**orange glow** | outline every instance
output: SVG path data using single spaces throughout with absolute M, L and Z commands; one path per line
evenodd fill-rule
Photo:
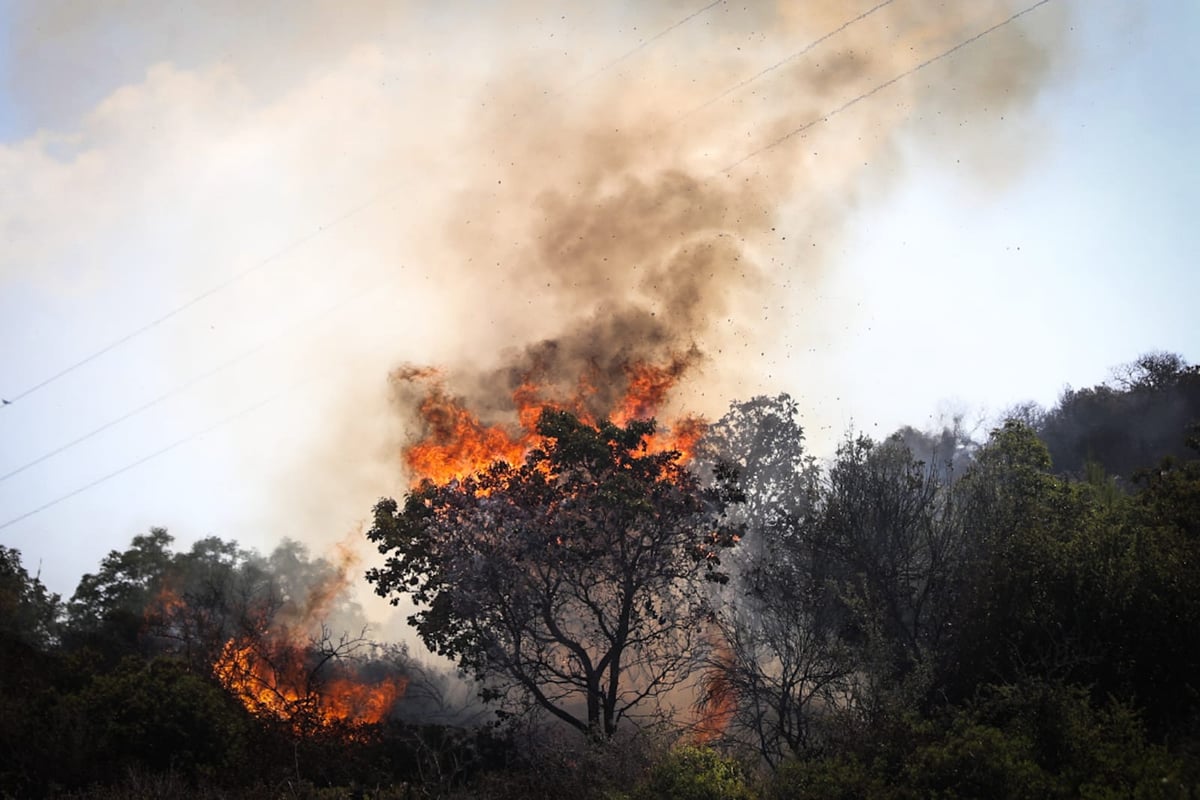
M 428 427 L 428 436 L 405 451 L 405 460 L 416 481 L 427 478 L 441 484 L 482 469 L 498 459 L 519 464 L 525 454 L 533 445 L 534 435 L 524 428 L 514 434 L 501 425 L 486 426 L 471 412 L 445 393 L 441 386 L 434 385 L 420 405 L 419 412 Z
M 215 678 L 254 715 L 278 719 L 302 733 L 334 728 L 341 735 L 358 736 L 354 729 L 382 721 L 405 693 L 408 679 L 399 675 L 367 680 L 359 674 L 359 664 L 347 657 L 358 644 L 341 640 L 319 649 L 309 635 L 324 630 L 323 623 L 349 589 L 359 558 L 353 547 L 360 534 L 353 532 L 333 548 L 323 561 L 330 566 L 321 580 L 287 588 L 284 597 L 254 597 L 239 611 L 244 633 L 228 639 L 210 665 Z M 178 594 L 176 579 L 168 576 L 145 608 L 144 617 L 151 632 L 168 642 L 217 632 L 211 610 L 189 608 L 187 596 Z
M 378 723 L 386 716 L 395 702 L 402 697 L 407 686 L 407 679 L 398 677 L 367 683 L 338 676 L 322 684 L 313 682 L 313 675 L 307 664 L 304 650 L 289 643 L 256 643 L 244 638 L 228 640 L 213 668 L 215 676 L 252 713 L 262 716 L 271 716 L 299 727 L 310 725 L 327 727 L 339 724 L 362 725 Z
M 169 580 L 164 580 L 156 594 L 144 611 L 144 618 L 148 621 L 161 621 L 173 617 L 186 607 L 185 601 L 181 598 Z
M 625 425 L 631 420 L 648 418 L 655 415 L 665 400 L 669 391 L 673 387 L 683 368 L 679 361 L 663 367 L 642 363 L 631 364 L 625 369 L 628 382 L 628 387 L 621 402 L 611 415 L 613 422 L 619 425 Z
M 324 581 L 308 587 L 305 596 L 292 598 L 283 608 L 256 621 L 254 634 L 228 640 L 212 667 L 215 677 L 253 714 L 273 717 L 289 723 L 298 730 L 339 726 L 359 726 L 377 723 L 386 718 L 394 703 L 404 696 L 408 681 L 400 675 L 374 681 L 360 680 L 354 673 L 354 666 L 343 660 L 327 661 L 321 670 L 306 633 L 316 629 L 347 590 L 359 558 L 350 544 L 357 539 L 352 533 L 334 547 L 329 560 L 334 567 Z
M 732 720 L 736 707 L 736 692 L 729 679 L 727 670 L 732 663 L 733 655 L 728 644 L 719 634 L 712 633 L 715 642 L 714 653 L 714 663 L 703 679 L 703 693 L 699 709 L 699 719 L 694 728 L 693 735 L 697 744 L 708 744 L 720 738 L 724 733 Z
M 438 372 L 430 369 L 406 369 L 394 375 L 398 380 L 426 383 L 426 390 L 416 409 L 424 427 L 423 438 L 407 448 L 403 455 L 414 485 L 426 479 L 442 485 L 480 471 L 497 461 L 519 465 L 529 451 L 543 443 L 535 429 L 544 410 L 567 410 L 589 424 L 597 424 L 596 414 L 587 411 L 597 398 L 596 376 L 587 371 L 580 375 L 573 392 L 566 397 L 548 398 L 549 388 L 539 385 L 533 376 L 527 376 L 510 395 L 517 425 L 487 425 L 447 391 Z M 625 367 L 626 386 L 620 399 L 602 414 L 622 427 L 632 421 L 656 416 L 690 362 L 681 356 L 661 366 L 637 361 Z M 699 417 L 686 416 L 645 440 L 649 452 L 680 451 L 685 462 L 693 456 L 695 446 L 707 427 Z

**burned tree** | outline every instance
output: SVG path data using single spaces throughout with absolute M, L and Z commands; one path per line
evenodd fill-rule
M 652 452 L 645 443 L 654 430 L 653 421 L 590 425 L 565 412 L 546 411 L 537 426 L 543 442 L 517 467 L 500 461 L 471 476 L 439 485 L 427 480 L 405 497 L 403 506 L 388 498 L 376 505 L 374 526 L 367 535 L 388 558 L 386 565 L 367 574 L 379 593 L 397 603 L 400 594 L 410 594 L 420 609 L 409 618 L 428 647 L 455 660 L 483 682 L 489 697 L 528 709 L 539 709 L 597 739 L 612 736 L 623 719 L 652 715 L 664 693 L 681 682 L 705 650 L 704 623 L 710 613 L 703 589 L 706 581 L 724 581 L 719 555 L 739 538 L 724 516 L 726 505 L 737 498 L 729 476 L 722 473 L 710 490 L 683 466 L 678 452 Z

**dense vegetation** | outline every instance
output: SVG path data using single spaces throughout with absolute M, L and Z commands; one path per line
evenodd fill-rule
M 547 421 L 550 447 L 480 478 L 470 496 L 431 485 L 377 508 L 375 538 L 394 559 L 376 583 L 384 593 L 424 592 L 426 637 L 471 668 L 490 710 L 449 700 L 453 679 L 424 669 L 401 648 L 376 646 L 361 635 L 361 613 L 343 599 L 346 569 L 287 542 L 265 557 L 212 537 L 178 553 L 168 533 L 156 529 L 106 557 L 65 604 L 28 571 L 16 550 L 0 546 L 0 792 L 6 796 L 655 798 L 1200 797 L 1200 370 L 1173 356 L 1154 353 L 1117 372 L 1111 383 L 1065 394 L 1054 409 L 1016 408 L 980 443 L 953 430 L 930 436 L 908 429 L 882 441 L 850 434 L 827 465 L 808 456 L 794 403 L 784 396 L 739 403 L 714 426 L 687 478 L 672 458 L 638 450 L 645 427 L 591 427 L 563 415 Z M 643 681 L 654 676 L 655 652 L 670 655 L 670 676 L 640 695 L 637 671 L 613 691 L 614 710 L 652 699 L 660 714 L 577 716 L 574 732 L 535 698 L 547 682 L 583 677 L 583 697 L 610 672 L 580 672 L 591 647 L 624 648 L 630 636 L 648 645 L 637 653 Z M 331 718 L 327 697 L 339 680 L 373 683 L 401 674 L 409 689 L 382 721 Z M 271 697 L 249 705 L 215 664 L 228 656 L 231 641 L 245 654 L 247 675 L 276 675 Z M 590 547 L 633 528 L 643 553 L 662 553 L 657 572 Z M 602 592 L 609 571 L 652 581 L 652 596 Z M 567 636 L 556 623 L 583 619 L 580 602 L 599 620 Z M 515 657 L 526 637 L 538 642 L 536 669 Z M 605 637 L 609 610 L 626 623 L 623 641 Z M 501 541 L 491 535 L 516 515 L 525 521 Z M 468 534 L 452 552 L 430 549 L 453 534 Z M 649 518 L 662 524 L 660 545 L 645 527 Z M 575 648 L 577 661 L 554 659 L 559 647 Z M 677 679 L 685 655 L 692 683 Z M 565 693 L 555 707 L 572 716 Z

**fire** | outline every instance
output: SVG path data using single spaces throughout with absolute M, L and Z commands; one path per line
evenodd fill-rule
M 258 641 L 246 637 L 228 640 L 213 668 L 215 676 L 253 714 L 277 718 L 298 728 L 342 725 L 359 726 L 377 723 L 385 718 L 396 701 L 403 697 L 407 684 L 407 678 L 395 677 L 368 683 L 343 675 L 324 681 L 318 680 L 303 648 L 284 642 Z
M 720 738 L 725 732 L 733 718 L 736 708 L 736 691 L 729 677 L 729 669 L 733 660 L 733 654 L 728 644 L 716 631 L 709 633 L 714 645 L 713 662 L 702 679 L 702 695 L 698 706 L 699 718 L 693 730 L 693 735 L 697 744 L 708 744 Z
M 533 445 L 537 436 L 524 426 L 515 434 L 502 426 L 486 426 L 459 402 L 446 394 L 442 386 L 434 384 L 418 410 L 429 431 L 427 438 L 409 448 L 405 455 L 407 466 L 417 479 L 427 478 L 439 483 L 445 483 L 483 468 L 497 459 L 517 464 Z
M 624 368 L 626 386 L 620 399 L 610 408 L 594 411 L 598 394 L 594 376 L 585 371 L 568 397 L 546 397 L 552 392 L 529 374 L 509 395 L 517 420 L 517 425 L 487 424 L 447 391 L 438 372 L 428 369 L 408 369 L 395 373 L 394 378 L 407 382 L 423 381 L 428 385 L 416 409 L 426 431 L 423 438 L 406 449 L 403 457 L 415 484 L 427 479 L 441 485 L 482 470 L 497 460 L 519 465 L 528 452 L 542 443 L 535 429 L 544 410 L 567 410 L 591 425 L 604 416 L 619 426 L 656 415 L 690 362 L 688 358 L 676 358 L 663 365 L 635 361 Z M 706 430 L 706 424 L 700 417 L 685 416 L 645 440 L 650 452 L 679 451 L 684 461 L 691 459 L 697 443 Z
M 352 545 L 360 535 L 356 531 L 334 546 L 328 556 L 311 565 L 303 577 L 280 573 L 275 580 L 263 582 L 256 576 L 253 590 L 217 597 L 202 589 L 196 596 L 184 590 L 189 584 L 185 570 L 165 574 L 143 613 L 147 634 L 154 637 L 156 644 L 198 659 L 227 691 L 256 716 L 278 719 L 302 734 L 331 729 L 343 735 L 357 735 L 354 729 L 381 722 L 404 695 L 409 681 L 383 660 L 364 662 L 355 656 L 370 644 L 362 636 L 333 639 L 325 623 L 349 590 L 359 558 Z
M 272 612 L 265 610 L 253 620 L 250 633 L 228 639 L 212 667 L 215 677 L 253 714 L 278 718 L 299 730 L 376 724 L 384 719 L 406 690 L 408 680 L 400 675 L 369 682 L 357 675 L 352 662 L 338 656 L 348 655 L 359 643 L 346 647 L 345 640 L 319 647 L 309 642 L 304 633 L 315 630 L 350 586 L 351 574 L 360 559 L 350 544 L 356 540 L 353 533 L 334 546 L 328 574 Z
M 164 621 L 177 616 L 186 608 L 186 603 L 176 590 L 170 579 L 164 579 L 155 595 L 145 609 L 143 615 L 144 622 L 148 625 L 161 625 Z

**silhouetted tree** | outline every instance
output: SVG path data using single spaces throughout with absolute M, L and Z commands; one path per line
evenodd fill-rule
M 737 531 L 724 523 L 724 509 L 737 496 L 724 472 L 713 490 L 704 490 L 674 452 L 651 453 L 644 444 L 655 424 L 636 420 L 624 428 L 605 422 L 593 427 L 564 412 L 545 412 L 537 426 L 546 442 L 517 467 L 500 462 L 475 475 L 440 486 L 427 481 L 406 496 L 402 507 L 389 498 L 378 503 L 369 537 L 387 557 L 386 565 L 367 574 L 380 594 L 394 601 L 408 593 L 422 609 L 409 618 L 424 642 L 489 684 L 491 696 L 541 709 L 591 737 L 611 737 L 623 719 L 653 712 L 661 695 L 684 680 L 704 650 L 704 622 L 711 613 L 701 589 L 705 580 L 724 580 L 718 552 L 735 544 Z
M 775 398 L 759 397 L 737 404 L 707 432 L 700 451 L 707 457 L 735 464 L 745 501 L 734 512 L 747 529 L 733 581 L 721 590 L 723 599 L 715 618 L 719 641 L 708 663 L 699 704 L 702 713 L 725 721 L 724 739 L 738 741 L 759 752 L 768 763 L 777 764 L 783 757 L 803 752 L 814 743 L 814 724 L 845 694 L 846 680 L 856 664 L 850 652 L 838 638 L 829 620 L 830 588 L 814 571 L 812 539 L 805 537 L 805 525 L 821 497 L 818 467 L 805 451 L 797 404 L 785 394 Z
M 1107 472 L 1128 482 L 1136 470 L 1154 465 L 1165 456 L 1188 457 L 1183 444 L 1185 430 L 1200 421 L 1200 367 L 1190 365 L 1179 355 L 1156 352 L 1143 355 L 1131 363 L 1115 369 L 1113 383 L 1064 392 L 1056 407 L 1047 412 L 1037 427 L 1038 434 L 1046 442 L 1057 472 L 1083 476 L 1087 461 L 1096 461 Z
M 965 544 L 949 472 L 917 459 L 899 437 L 878 444 L 865 436 L 845 440 L 825 479 L 820 500 L 798 536 L 811 542 L 815 574 L 832 586 L 843 621 L 842 633 L 859 647 L 864 657 L 876 662 L 874 677 L 889 684 L 930 663 L 949 628 L 955 577 L 962 561 Z
M 8 648 L 15 642 L 20 642 L 27 646 L 40 649 L 48 648 L 56 639 L 62 608 L 59 596 L 48 591 L 38 576 L 30 576 L 22 564 L 19 550 L 0 545 L 0 638 Z

